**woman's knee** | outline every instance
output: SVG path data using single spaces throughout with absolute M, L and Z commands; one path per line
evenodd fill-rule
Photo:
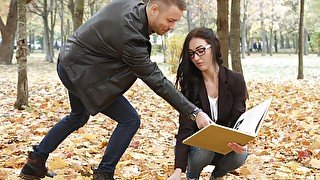
M 214 171 L 215 178 L 216 177 L 222 176 L 224 175 L 231 171 L 236 169 L 242 166 L 245 162 L 247 158 L 248 154 L 246 151 L 244 154 L 238 154 L 234 152 L 232 152 L 228 154 L 224 156 L 223 156 L 217 165 Z
M 187 176 L 190 180 L 191 179 L 193 178 L 198 179 L 200 175 L 203 168 L 211 163 L 215 153 L 211 151 L 204 150 L 199 148 L 191 147 L 188 158 Z
M 248 153 L 246 149 L 245 153 L 241 154 L 233 153 L 235 154 L 232 158 L 232 160 L 234 163 L 235 168 L 234 169 L 238 168 L 244 164 L 247 158 L 248 154 Z
M 211 151 L 201 149 L 197 148 L 194 148 L 189 154 L 189 165 L 192 166 L 201 167 L 205 167 L 205 166 L 210 164 L 211 163 L 215 153 Z

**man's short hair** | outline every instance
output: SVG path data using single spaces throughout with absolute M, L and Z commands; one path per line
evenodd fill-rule
M 172 6 L 172 5 L 177 7 L 182 11 L 186 10 L 187 5 L 185 0 L 149 0 L 148 3 L 148 5 L 154 3 L 161 3 L 167 6 Z

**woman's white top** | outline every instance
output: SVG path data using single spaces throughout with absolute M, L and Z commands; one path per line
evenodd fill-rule
M 218 118 L 218 97 L 214 98 L 213 98 L 209 96 L 208 97 L 210 106 L 211 114 L 212 117 L 211 117 L 214 122 L 216 122 Z

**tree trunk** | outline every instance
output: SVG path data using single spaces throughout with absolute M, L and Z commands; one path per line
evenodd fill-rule
M 221 43 L 221 50 L 223 61 L 223 65 L 228 68 L 229 67 L 228 58 L 228 39 L 229 33 L 228 14 L 228 0 L 217 0 L 217 34 L 219 39 Z
M 265 56 L 266 54 L 266 39 L 264 23 L 264 1 L 262 0 L 260 0 L 260 13 L 261 23 L 260 21 L 261 27 L 261 32 L 262 48 L 262 56 Z
M 50 34 L 48 24 L 49 23 L 48 20 L 48 16 L 44 17 L 43 16 L 44 26 L 44 43 L 45 55 L 46 53 L 45 58 L 45 60 L 51 62 L 53 62 L 53 59 L 50 46 Z
M 244 1 L 243 4 L 243 18 L 242 22 L 241 35 L 242 33 L 241 38 L 242 36 L 241 41 L 242 39 L 241 46 L 242 57 L 244 60 L 245 56 L 246 46 L 246 41 L 247 25 L 247 15 L 248 1 L 246 0 L 242 0 Z M 249 45 L 248 43 L 247 46 Z
M 309 55 L 309 50 L 308 35 L 308 31 L 305 27 L 304 29 L 304 40 L 303 38 L 304 44 L 304 55 Z
M 187 15 L 188 28 L 188 32 L 189 32 L 195 28 L 195 24 L 193 20 L 194 18 L 195 7 L 194 4 L 194 0 L 190 0 L 188 4 Z
M 1 33 L 2 41 L 0 44 L 0 64 L 12 64 L 12 60 L 14 52 L 14 45 L 15 35 L 17 27 L 17 0 L 11 0 L 10 2 L 9 13 L 7 17 L 6 25 L 4 25 L 4 24 L 1 17 L 0 18 L 0 29 Z
M 69 37 L 71 33 L 71 24 L 69 19 L 67 19 L 67 23 L 66 32 L 66 37 Z
M 268 52 L 270 55 L 271 56 L 272 56 L 273 38 L 273 20 L 275 19 L 273 11 L 274 11 L 274 0 L 271 0 L 271 19 L 270 34 L 270 42 L 268 48 Z
M 18 66 L 18 74 L 17 95 L 17 99 L 14 105 L 15 109 L 23 110 L 27 105 L 28 107 L 28 90 L 27 69 L 27 49 L 26 30 L 26 26 L 27 22 L 26 17 L 26 1 L 24 0 L 18 0 L 18 5 L 19 17 L 18 24 L 19 22 L 18 31 L 18 36 L 17 51 L 16 55 Z
M 162 41 L 162 45 L 163 59 L 164 57 L 163 62 L 166 63 L 167 63 L 166 52 L 167 52 L 166 49 L 167 51 L 166 41 L 168 34 L 167 33 L 161 36 Z
M 320 55 L 320 31 L 318 34 L 318 58 Z
M 48 0 L 44 0 L 43 10 L 42 13 L 42 17 L 44 24 L 44 43 L 45 59 L 46 61 L 53 62 L 52 51 L 51 53 L 50 39 L 51 41 L 50 34 L 49 24 L 48 15 L 49 15 L 48 8 Z
M 68 7 L 70 11 L 72 16 L 73 26 L 73 31 L 75 31 L 82 25 L 83 21 L 84 4 L 84 0 L 69 0 L 69 2 Z
M 275 19 L 274 16 L 274 0 L 271 0 L 272 5 L 271 16 L 272 17 L 271 20 L 270 35 L 270 41 L 268 50 L 271 57 L 273 54 L 273 27 L 274 23 L 273 20 Z
M 49 41 L 50 45 L 49 43 L 52 60 L 55 56 L 54 51 L 54 49 L 54 27 L 52 27 L 53 29 L 51 29 L 49 30 L 50 34 L 50 43 Z
M 301 0 L 300 3 L 300 14 L 299 31 L 299 42 L 298 47 L 299 45 L 299 50 L 298 57 L 299 55 L 298 71 L 298 75 L 297 79 L 302 79 L 304 78 L 303 69 L 303 58 L 304 36 L 304 0 Z
M 73 29 L 74 31 L 80 27 L 83 23 L 83 19 L 84 7 L 84 0 L 76 0 L 75 8 L 75 12 L 73 18 L 72 16 L 73 20 Z
M 284 48 L 288 49 L 291 49 L 289 36 L 287 34 L 285 38 L 286 43 L 286 47 Z
M 254 49 L 254 43 L 256 43 L 256 42 L 255 38 L 251 38 L 250 40 L 251 48 L 252 46 L 252 51 L 256 52 L 256 49 Z
M 295 54 L 298 54 L 299 49 L 298 45 L 299 47 L 299 35 L 297 34 L 293 34 L 293 41 L 295 52 Z
M 64 26 L 64 7 L 63 0 L 60 0 L 60 5 L 61 7 L 59 15 L 60 15 L 60 22 L 61 20 L 60 31 L 61 35 L 60 39 L 61 43 L 61 47 L 60 48 L 62 47 L 65 41 Z
M 50 15 L 50 19 L 51 17 L 50 24 L 50 30 L 49 28 L 50 34 L 50 50 L 52 58 L 55 57 L 54 52 L 54 29 L 56 20 L 57 10 L 57 3 L 56 1 L 58 0 L 50 0 L 50 10 L 51 8 Z
M 268 50 L 271 57 L 273 54 L 273 28 L 270 28 L 270 40 L 269 38 L 270 41 L 268 46 Z
M 284 38 L 282 32 L 280 32 L 280 49 L 285 49 L 284 42 Z
M 202 3 L 202 5 L 198 6 L 199 8 L 200 13 L 201 11 L 200 16 L 200 27 L 207 27 L 208 21 L 207 23 L 208 17 L 208 10 L 206 9 L 206 5 L 205 7 Z
M 242 59 L 245 59 L 246 57 L 245 52 L 246 54 L 246 30 L 245 32 L 244 27 L 242 27 L 241 30 L 241 55 Z
M 274 36 L 274 44 L 275 52 L 278 53 L 278 41 L 277 36 L 277 32 L 275 29 Z
M 230 35 L 230 39 L 232 43 L 230 43 L 231 50 L 232 68 L 233 70 L 242 74 L 243 74 L 242 70 L 240 54 L 240 0 L 232 0 L 231 9 L 231 22 Z
M 246 30 L 246 36 L 247 50 L 247 55 L 250 56 L 250 52 L 251 53 L 250 51 L 252 50 L 252 43 L 250 43 L 250 28 L 252 27 L 247 27 Z
M 265 37 L 265 42 L 266 42 L 266 52 L 269 53 L 268 49 L 269 50 L 269 39 L 268 39 L 268 36 L 266 35 L 266 37 Z M 266 33 L 267 34 L 267 33 Z
M 33 44 L 34 44 L 34 40 L 32 31 L 30 29 L 29 31 L 29 38 L 30 48 L 28 48 L 29 50 L 28 56 L 29 55 L 31 55 L 29 53 L 33 53 L 32 43 Z

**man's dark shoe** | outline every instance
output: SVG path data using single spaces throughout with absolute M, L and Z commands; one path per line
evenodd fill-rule
M 19 177 L 26 180 L 37 180 L 45 177 L 46 176 L 51 177 L 51 178 L 56 175 L 54 174 L 56 173 L 48 172 L 48 170 L 45 166 L 46 161 L 48 157 L 48 155 L 39 155 L 34 152 L 29 152 L 28 158 L 27 162 L 22 169 L 20 174 Z
M 101 170 L 97 169 L 93 169 L 92 167 L 93 173 L 93 180 L 116 180 L 113 178 L 114 174 L 113 172 L 108 172 Z

